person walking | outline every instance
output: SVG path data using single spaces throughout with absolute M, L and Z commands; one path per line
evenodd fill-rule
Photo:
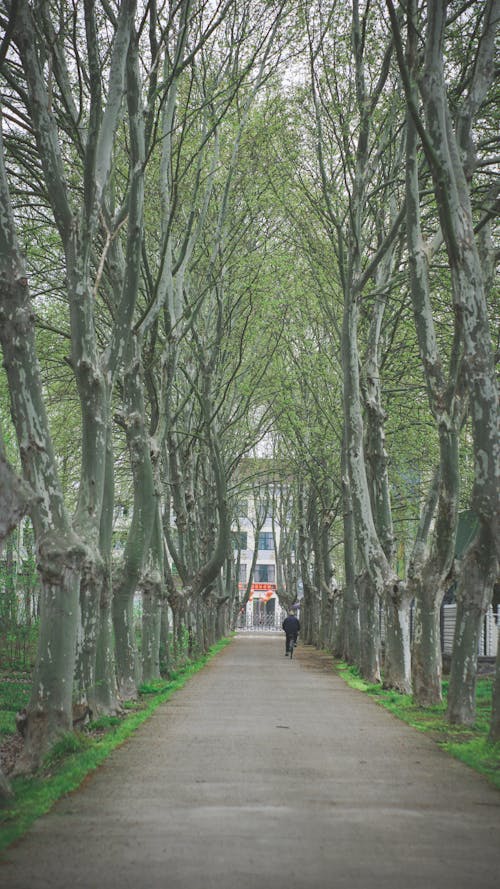
M 300 631 L 300 623 L 294 612 L 290 609 L 288 616 L 283 620 L 282 628 L 286 635 L 286 645 L 285 656 L 289 656 L 290 642 L 293 638 L 294 644 L 296 644 L 299 631 Z

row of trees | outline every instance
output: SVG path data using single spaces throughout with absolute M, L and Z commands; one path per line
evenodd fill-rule
M 206 618 L 227 602 L 221 568 L 229 564 L 230 528 L 227 481 L 256 431 L 241 432 L 252 405 L 255 379 L 262 371 L 249 360 L 248 319 L 255 296 L 244 263 L 250 235 L 236 188 L 238 150 L 253 101 L 281 53 L 280 10 L 254 4 L 149 4 L 144 8 L 127 1 L 116 4 L 89 4 L 69 10 L 65 3 L 5 3 L 3 141 L 1 162 L 2 348 L 22 468 L 33 493 L 31 509 L 42 588 L 39 650 L 27 720 L 25 764 L 33 767 L 58 733 L 71 727 L 73 707 L 113 713 L 121 699 L 135 695 L 140 674 L 132 624 L 134 594 L 141 588 L 144 596 L 143 677 L 158 672 L 159 600 L 167 595 L 176 625 L 182 612 L 195 611 L 204 645 L 214 636 Z M 119 569 L 112 567 L 114 492 L 119 483 L 121 500 L 134 505 Z M 61 479 L 62 457 L 51 423 L 65 423 L 66 485 Z M 266 355 L 266 338 L 255 347 L 253 359 Z M 176 518 L 175 538 L 169 527 L 172 511 Z M 25 259 L 22 242 L 31 245 Z
M 473 721 L 476 636 L 497 575 L 499 507 L 498 400 L 490 329 L 495 320 L 492 284 L 495 134 L 488 110 L 493 99 L 493 50 L 499 3 L 357 3 L 301 4 L 252 0 L 86 3 L 70 7 L 62 0 L 2 2 L 2 137 L 0 156 L 0 338 L 3 355 L 2 431 L 11 463 L 18 466 L 33 525 L 42 590 L 39 645 L 21 769 L 35 767 L 56 736 L 72 726 L 73 711 L 112 712 L 159 670 L 160 636 L 188 625 L 201 649 L 232 625 L 240 605 L 231 532 L 244 488 L 272 482 L 281 534 L 278 579 L 282 600 L 293 602 L 298 573 L 303 581 L 307 637 L 358 663 L 365 677 L 380 680 L 379 607 L 383 602 L 386 626 L 384 681 L 430 705 L 441 698 L 438 608 L 456 567 L 453 559 L 459 505 L 473 508 L 479 525 L 458 577 L 459 616 L 450 691 L 450 719 Z M 133 600 L 140 592 L 143 604 L 141 663 L 133 629 Z M 416 602 L 416 632 L 410 657 L 409 607 Z M 263 439 L 270 458 L 248 460 Z M 117 512 L 124 546 L 116 558 Z
M 298 358 L 293 342 L 288 366 L 298 366 L 296 393 L 314 423 L 307 423 L 309 440 L 304 441 L 287 414 L 287 436 L 292 428 L 296 455 L 312 457 L 310 431 L 318 429 L 314 455 L 324 471 L 310 478 L 308 541 L 315 540 L 315 573 L 310 607 L 324 613 L 328 567 L 319 531 L 330 525 L 333 503 L 342 504 L 345 560 L 342 624 L 336 649 L 360 665 L 364 677 L 380 680 L 379 604 L 383 603 L 386 626 L 384 681 L 404 691 L 412 691 L 423 706 L 441 701 L 440 607 L 445 591 L 457 579 L 458 615 L 449 696 L 449 719 L 459 722 L 475 721 L 474 685 L 480 627 L 498 573 L 499 513 L 498 393 L 489 323 L 498 319 L 491 273 L 496 253 L 490 224 L 498 201 L 494 178 L 496 134 L 489 131 L 488 113 L 494 78 L 493 46 L 500 13 L 498 4 L 406 4 L 404 11 L 386 3 L 390 27 L 380 25 L 380 8 L 356 3 L 311 7 L 305 17 L 311 71 L 300 103 L 301 121 L 307 121 L 312 170 L 306 177 L 302 167 L 288 168 L 296 186 L 287 190 L 284 203 L 316 287 L 319 331 L 313 333 L 311 376 L 303 380 L 310 359 Z M 326 405 L 317 366 L 325 372 L 324 348 L 337 355 L 333 386 L 343 383 L 337 402 L 340 422 L 335 430 L 341 467 L 331 468 L 331 411 Z M 477 530 L 458 570 L 454 557 L 460 496 L 477 518 Z M 412 529 L 400 527 L 411 516 L 405 507 L 395 536 L 393 508 L 395 497 L 421 509 Z M 405 442 L 417 421 L 434 440 L 432 452 L 419 429 L 412 444 L 424 451 L 424 462 Z M 392 417 L 387 405 L 397 409 L 396 385 L 406 401 L 411 391 L 415 404 Z M 409 606 L 414 600 L 416 631 L 410 658 Z M 460 479 L 473 463 L 472 478 L 460 493 Z M 406 565 L 397 567 L 397 546 L 407 550 Z M 331 499 L 331 479 L 337 479 L 337 500 Z M 299 202 L 306 201 L 310 212 L 304 221 Z M 459 35 L 470 35 L 466 54 Z M 413 310 L 414 329 L 408 327 L 408 310 Z M 427 412 L 422 401 L 422 378 L 427 396 Z M 393 438 L 388 452 L 386 432 Z M 411 366 L 419 353 L 419 367 Z

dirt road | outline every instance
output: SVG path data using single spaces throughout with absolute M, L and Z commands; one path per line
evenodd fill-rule
M 496 889 L 500 884 L 500 794 L 466 767 L 444 755 L 431 741 L 403 724 L 330 673 L 284 658 L 281 638 L 252 636 L 238 638 L 164 706 L 76 793 L 58 803 L 51 813 L 38 821 L 22 841 L 6 852 L 0 866 L 0 884 L 11 889 L 248 889 L 445 889 Z

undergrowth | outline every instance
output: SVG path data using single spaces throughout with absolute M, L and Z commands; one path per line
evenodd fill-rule
M 102 717 L 88 724 L 81 732 L 65 734 L 53 747 L 37 773 L 32 776 L 15 778 L 10 782 L 14 797 L 0 813 L 0 851 L 20 837 L 38 817 L 50 810 L 57 800 L 78 788 L 88 774 L 100 766 L 109 754 L 121 744 L 164 703 L 213 657 L 230 642 L 232 638 L 225 638 L 210 648 L 208 653 L 177 670 L 167 679 L 159 679 L 140 687 L 138 700 L 127 702 L 123 716 Z M 12 689 L 6 693 L 12 701 L 15 696 Z
M 402 694 L 378 684 L 370 684 L 360 676 L 358 668 L 341 661 L 335 661 L 335 669 L 348 685 L 370 695 L 377 703 L 414 728 L 430 735 L 440 747 L 478 772 L 486 776 L 495 787 L 500 789 L 500 743 L 493 744 L 488 741 L 488 735 L 491 716 L 492 687 L 493 683 L 492 677 L 478 677 L 476 692 L 476 720 L 472 726 L 451 725 L 446 720 L 448 681 L 442 681 L 443 700 L 441 704 L 426 708 L 419 707 L 414 703 L 411 695 Z

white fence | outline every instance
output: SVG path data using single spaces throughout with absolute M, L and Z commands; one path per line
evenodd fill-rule
M 481 635 L 479 642 L 478 651 L 479 656 L 495 657 L 497 653 L 498 639 L 498 628 L 500 620 L 500 607 L 497 608 L 495 613 L 491 605 L 484 617 Z M 453 604 L 443 606 L 442 611 L 441 633 L 443 654 L 448 654 L 452 653 L 457 606 Z
M 276 602 L 274 613 L 264 613 L 256 611 L 252 606 L 252 603 L 248 603 L 245 613 L 239 615 L 237 626 L 237 631 L 256 632 L 275 632 L 281 629 L 282 622 L 286 615 L 286 611 Z

